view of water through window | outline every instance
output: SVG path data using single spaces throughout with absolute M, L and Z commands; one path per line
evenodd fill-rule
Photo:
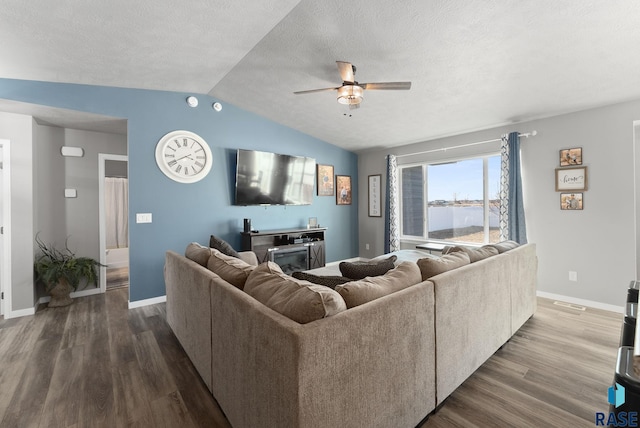
M 402 212 L 402 235 L 410 236 L 459 242 L 482 243 L 499 241 L 499 229 L 500 155 L 490 157 L 476 158 L 444 163 L 406 167 L 401 170 Z M 485 221 L 488 225 L 488 234 L 485 239 Z M 425 222 L 425 199 L 427 213 Z

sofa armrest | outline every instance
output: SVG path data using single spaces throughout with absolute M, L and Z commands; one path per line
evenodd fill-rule
M 256 266 L 259 264 L 258 261 L 256 254 L 252 251 L 242 251 L 237 253 L 240 259 L 251 265 Z
M 434 284 L 435 303 L 437 404 L 441 403 L 511 337 L 510 270 L 506 254 L 500 254 L 440 274 L 429 278 Z
M 166 315 L 168 323 L 208 388 L 211 392 L 211 323 L 210 292 L 214 275 L 211 271 L 188 259 L 172 251 L 167 251 L 165 257 L 164 275 L 166 290 Z
M 511 335 L 515 334 L 522 325 L 535 313 L 537 306 L 537 273 L 538 261 L 535 244 L 529 243 L 503 253 L 509 258 L 511 277 L 510 281 L 511 289 L 510 295 L 511 299 Z

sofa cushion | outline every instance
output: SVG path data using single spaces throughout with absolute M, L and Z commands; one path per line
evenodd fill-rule
M 516 248 L 520 246 L 520 244 L 515 241 L 511 240 L 506 240 L 508 241 L 503 241 L 499 243 L 491 244 L 486 245 L 485 247 L 492 247 L 498 250 L 498 253 L 501 254 L 512 249 Z
M 249 275 L 257 266 L 249 264 L 241 259 L 226 255 L 217 250 L 212 248 L 210 249 L 211 253 L 207 263 L 207 268 L 229 283 L 242 290 Z
M 384 275 L 369 277 L 336 286 L 336 290 L 342 297 L 346 303 L 348 309 L 368 302 L 395 292 L 421 282 L 421 274 L 420 270 L 416 264 L 412 262 L 404 262 L 391 270 L 387 271 Z
M 453 252 L 436 259 L 430 258 L 425 258 L 418 260 L 417 264 L 421 272 L 422 280 L 426 280 L 431 277 L 457 268 L 469 264 L 470 260 L 469 256 L 464 252 Z
M 370 276 L 377 276 L 385 274 L 389 270 L 394 268 L 397 257 L 394 255 L 383 259 L 353 262 L 342 262 L 338 265 L 342 275 L 345 277 L 358 280 Z
M 305 272 L 300 271 L 292 272 L 292 277 L 297 279 L 304 280 L 308 281 L 314 284 L 322 285 L 334 289 L 338 285 L 348 282 L 353 280 L 347 277 L 339 276 L 335 275 L 325 276 L 316 275 Z
M 209 247 L 214 248 L 223 253 L 230 256 L 235 257 L 239 257 L 238 253 L 233 249 L 229 243 L 222 239 L 211 234 L 210 238 Z
M 196 242 L 191 242 L 193 243 L 188 244 L 185 251 L 185 257 L 201 265 L 202 266 L 206 267 L 208 260 L 211 255 L 211 248 L 203 246 Z
M 248 251 L 242 251 L 238 252 L 238 258 L 239 258 L 247 263 L 251 265 L 256 266 L 259 264 L 257 258 L 256 254 L 252 251 L 246 250 Z
M 498 250 L 492 246 L 484 246 L 480 248 L 474 248 L 462 246 L 454 246 L 446 253 L 449 254 L 455 252 L 463 252 L 467 254 L 470 259 L 470 263 L 485 259 L 491 256 L 499 254 Z
M 296 279 L 284 274 L 278 265 L 272 262 L 266 262 L 255 268 L 249 276 L 245 284 L 244 291 L 268 307 L 299 323 L 306 323 L 336 314 L 346 310 L 346 304 L 340 295 L 335 291 L 327 287 Z

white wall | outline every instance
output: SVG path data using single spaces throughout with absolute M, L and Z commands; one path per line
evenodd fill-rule
M 11 205 L 12 237 L 11 257 L 12 259 L 11 310 L 16 311 L 33 309 L 35 301 L 33 282 L 33 220 L 34 214 L 33 197 L 33 188 L 32 139 L 34 123 L 31 117 L 22 115 L 0 112 L 0 138 L 11 140 L 11 183 L 12 201 Z
M 640 119 L 640 100 L 549 118 L 375 152 L 364 153 L 359 156 L 360 194 L 367 195 L 367 175 L 375 174 L 385 174 L 385 155 L 389 153 L 398 154 L 414 153 L 430 149 L 489 140 L 511 131 L 528 132 L 535 129 L 539 134 L 535 137 L 522 140 L 523 190 L 529 242 L 537 243 L 539 263 L 539 278 L 538 289 L 545 292 L 623 307 L 629 282 L 636 278 L 635 205 L 633 131 L 634 120 Z M 584 193 L 584 211 L 560 211 L 560 195 L 555 190 L 554 169 L 559 166 L 559 149 L 583 147 L 583 163 L 588 167 L 589 190 Z M 384 246 L 384 218 L 371 218 L 367 216 L 366 197 L 359 200 L 360 240 L 360 256 L 371 257 L 382 253 Z M 578 282 L 572 282 L 567 279 L 569 270 L 578 272 Z M 371 246 L 369 252 L 364 248 L 367 243 Z
M 59 149 L 64 145 L 64 129 L 47 126 L 36 125 L 34 127 L 34 155 L 33 159 L 35 172 L 34 177 L 34 194 L 38 196 L 34 198 L 34 231 L 43 242 L 64 245 L 67 234 L 64 214 L 66 210 L 64 197 L 65 179 L 65 163 Z M 34 253 L 38 254 L 38 249 L 34 239 Z

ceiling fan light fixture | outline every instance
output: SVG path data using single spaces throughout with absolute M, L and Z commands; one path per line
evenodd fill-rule
M 338 97 L 337 99 L 340 104 L 349 105 L 355 105 L 360 104 L 363 98 L 363 90 L 361 86 L 355 85 L 344 85 L 338 89 Z

